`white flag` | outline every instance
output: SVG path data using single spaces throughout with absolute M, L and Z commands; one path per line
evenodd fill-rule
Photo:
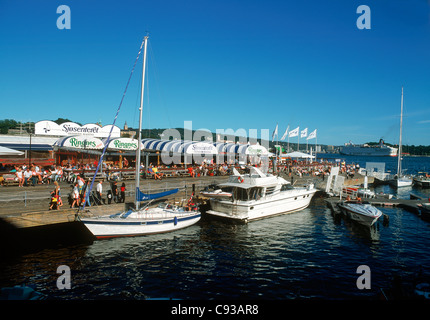
M 300 139 L 301 138 L 308 136 L 307 135 L 308 128 L 305 128 L 305 129 L 301 131 Z
M 289 128 L 289 126 L 288 126 L 284 134 L 281 139 L 282 140 L 284 140 L 287 136 Z
M 317 133 L 317 129 L 316 129 L 312 132 L 311 132 L 307 138 L 307 140 L 311 139 L 316 138 Z
M 278 133 L 278 124 L 277 124 L 275 129 L 272 135 L 272 142 L 274 142 L 275 135 L 279 134 Z
M 295 137 L 299 135 L 299 127 L 298 127 L 295 129 L 290 131 L 289 133 L 289 137 Z

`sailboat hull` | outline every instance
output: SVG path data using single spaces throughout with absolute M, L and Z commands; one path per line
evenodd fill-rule
M 398 188 L 411 186 L 413 181 L 411 180 L 413 179 L 403 178 L 399 178 L 401 179 L 397 179 L 391 180 L 389 182 L 391 186 Z
M 149 219 L 143 218 L 135 219 L 131 218 L 129 219 L 104 217 L 98 218 L 80 218 L 81 221 L 94 236 L 98 239 L 118 237 L 138 236 L 170 232 L 191 226 L 199 221 L 201 217 L 201 212 L 191 212 L 187 214 L 179 215 L 156 219 Z

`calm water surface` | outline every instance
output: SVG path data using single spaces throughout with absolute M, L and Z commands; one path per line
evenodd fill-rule
M 425 274 L 430 274 L 430 256 L 427 251 L 430 244 L 430 223 L 422 220 L 415 214 L 398 208 L 379 208 L 391 218 L 387 227 L 380 220 L 374 228 L 365 228 L 349 220 L 332 214 L 321 197 L 314 197 L 310 207 L 299 212 L 252 222 L 246 225 L 232 225 L 224 222 L 203 219 L 196 225 L 173 233 L 132 238 L 122 238 L 97 241 L 93 243 L 46 250 L 14 257 L 2 257 L 0 264 L 0 287 L 26 283 L 53 299 L 140 299 L 164 297 L 182 299 L 321 299 L 372 299 L 379 294 L 379 288 L 388 286 L 394 274 L 399 273 L 403 276 L 412 276 L 421 267 Z M 71 290 L 59 290 L 56 285 L 58 275 L 56 271 L 59 265 L 68 265 L 71 270 Z M 356 271 L 359 265 L 368 265 L 371 271 L 371 290 L 359 290 L 355 284 L 359 275 Z M 402 191 L 401 197 L 407 197 L 412 192 L 428 197 L 430 190 L 410 188 Z

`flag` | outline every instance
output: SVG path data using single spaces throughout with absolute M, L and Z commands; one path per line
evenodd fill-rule
M 275 129 L 272 135 L 272 142 L 274 142 L 274 139 L 275 135 L 279 134 L 278 133 L 278 124 L 277 124 Z
M 305 129 L 301 131 L 300 139 L 301 138 L 308 136 L 307 135 L 308 128 L 305 128 Z
M 317 129 L 316 129 L 312 132 L 311 132 L 307 138 L 307 140 L 311 139 L 316 138 L 317 133 Z
M 287 137 L 289 128 L 289 126 L 288 126 L 284 134 L 281 139 L 282 140 L 283 140 Z
M 297 128 L 289 132 L 289 137 L 295 137 L 299 135 L 299 127 L 297 127 Z

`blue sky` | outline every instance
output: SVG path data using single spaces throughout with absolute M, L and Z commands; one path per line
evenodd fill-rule
M 273 131 L 278 122 L 280 137 L 287 125 L 318 131 L 318 143 L 340 145 L 350 140 L 356 143 L 385 139 L 389 143 L 398 143 L 401 86 L 404 86 L 404 144 L 430 145 L 430 4 L 429 0 L 301 1 L 240 0 L 146 1 L 41 0 L 23 1 L 1 0 L 0 5 L 0 119 L 10 118 L 22 121 L 54 120 L 60 117 L 83 123 L 112 123 L 143 36 L 149 30 L 148 71 L 143 128 L 183 127 L 185 121 L 192 121 L 194 129 L 252 129 Z M 132 127 L 138 127 L 139 81 L 140 64 L 134 75 L 116 124 L 122 128 L 125 121 Z M 370 7 L 371 13 L 371 30 L 359 30 L 355 24 L 360 15 L 355 12 L 362 3 Z M 71 12 L 71 30 L 57 29 L 57 6 L 69 5 Z

